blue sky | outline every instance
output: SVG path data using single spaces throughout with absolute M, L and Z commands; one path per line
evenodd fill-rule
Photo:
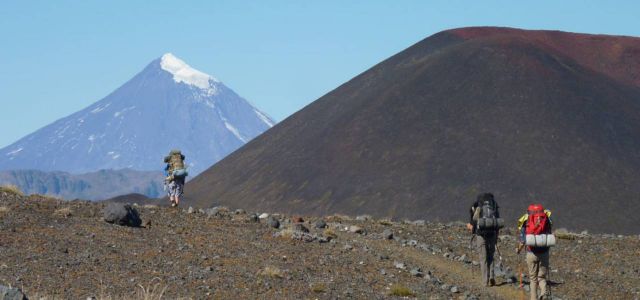
M 506 26 L 533 29 L 552 29 L 580 32 L 640 36 L 640 6 L 637 1 L 532 1 L 528 4 L 518 4 L 524 1 L 368 1 L 0 1 L 0 104 L 2 108 L 0 147 L 6 146 L 27 134 L 99 100 L 128 80 L 151 61 L 166 52 L 172 52 L 195 68 L 216 77 L 247 99 L 279 121 L 384 59 L 441 30 L 469 26 Z

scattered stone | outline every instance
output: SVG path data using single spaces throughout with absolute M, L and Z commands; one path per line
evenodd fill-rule
M 409 240 L 407 243 L 407 245 L 414 247 L 417 246 L 418 242 L 415 240 Z
M 380 271 L 381 275 L 386 275 L 387 274 L 385 269 L 381 269 Z
M 319 243 L 326 243 L 331 242 L 332 238 L 333 237 L 327 236 L 328 237 L 322 236 L 320 236 L 317 238 Z
M 259 215 L 259 219 L 265 219 L 269 217 L 270 215 L 267 213 L 263 213 Z
M 352 233 L 362 234 L 364 232 L 362 228 L 358 226 L 354 225 L 350 226 L 349 225 L 348 231 Z
M 404 263 L 400 262 L 394 262 L 394 266 L 398 269 L 402 269 L 402 270 L 406 269 L 406 265 Z
M 259 218 L 257 214 L 252 214 L 248 216 L 247 220 L 250 222 L 256 223 L 259 222 Z
M 361 215 L 356 217 L 356 221 L 366 221 L 371 219 L 371 216 L 367 215 Z
M 307 242 L 312 242 L 318 239 L 318 236 L 316 235 L 312 235 L 306 232 L 300 231 L 294 231 L 291 236 L 292 239 Z
M 423 275 L 423 273 L 421 269 L 419 268 L 413 268 L 410 270 L 410 274 L 413 276 L 418 277 L 422 277 Z
M 353 246 L 349 244 L 345 244 L 344 246 L 344 250 L 352 250 L 353 248 Z
M 389 256 L 385 254 L 382 254 L 379 256 L 380 260 L 388 260 L 389 258 Z
M 138 211 L 129 204 L 115 203 L 111 203 L 105 207 L 103 211 L 103 217 L 106 222 L 120 225 L 124 226 L 139 227 L 142 223 Z
M 307 233 L 309 232 L 309 229 L 304 226 L 304 225 L 300 223 L 297 223 L 293 225 L 293 230 L 296 231 Z
M 222 216 L 226 211 L 227 213 L 227 208 L 225 207 L 221 207 L 217 206 L 205 210 L 205 214 L 206 213 L 208 217 Z
M 268 217 L 267 222 L 268 226 L 272 228 L 276 228 L 276 229 L 280 227 L 280 223 L 278 219 L 274 217 L 270 216 L 272 217 Z M 258 217 L 261 219 L 262 219 L 262 215 Z
M 18 288 L 11 288 L 1 285 L 0 286 L 0 299 L 5 300 L 26 300 L 28 299 L 24 293 Z
M 453 286 L 450 288 L 450 292 L 453 293 L 458 293 L 460 292 L 457 286 Z
M 194 208 L 190 206 L 187 211 L 188 214 L 193 214 L 195 212 Z
M 450 290 L 450 285 L 449 285 L 445 283 L 446 284 L 442 284 L 440 287 L 441 290 Z
M 426 224 L 425 220 L 416 220 L 412 222 L 413 225 L 422 226 L 424 226 Z
M 246 214 L 246 211 L 243 209 L 237 209 L 233 212 L 237 215 L 240 214 Z
M 389 229 L 385 229 L 382 234 L 383 238 L 389 240 L 393 239 L 393 232 Z
M 327 223 L 323 220 L 319 220 L 315 223 L 315 227 L 319 229 L 322 229 L 327 227 Z
M 304 223 L 304 219 L 301 217 L 297 216 L 293 218 L 292 221 L 294 223 Z

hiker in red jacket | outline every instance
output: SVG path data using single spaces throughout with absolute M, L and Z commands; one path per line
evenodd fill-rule
M 551 214 L 550 210 L 545 210 L 543 206 L 539 204 L 532 204 L 527 208 L 527 213 L 520 218 L 518 222 L 518 227 L 520 231 L 520 242 L 517 249 L 518 255 L 525 246 L 527 248 L 526 259 L 529 274 L 530 284 L 530 300 L 544 299 L 548 299 L 550 290 L 547 286 L 547 277 L 549 266 L 549 247 L 555 245 L 555 236 L 552 242 L 550 237 L 547 243 L 547 236 L 552 236 L 551 232 L 552 223 L 550 218 Z M 540 287 L 540 293 L 538 298 L 538 287 Z

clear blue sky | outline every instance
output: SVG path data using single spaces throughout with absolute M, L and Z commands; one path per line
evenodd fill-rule
M 132 77 L 151 61 L 166 52 L 171 52 L 199 70 L 213 75 L 279 121 L 382 60 L 438 31 L 457 27 L 487 25 L 622 35 L 640 36 L 640 6 L 637 1 L 530 1 L 526 5 L 519 1 L 273 1 L 16 1 L 0 1 L 0 104 L 2 108 L 0 120 L 0 148 L 49 123 L 83 108 L 102 98 Z

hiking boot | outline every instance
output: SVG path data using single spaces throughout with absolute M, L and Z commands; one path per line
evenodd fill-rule
M 489 286 L 491 287 L 496 285 L 495 279 L 491 278 L 489 281 L 488 287 Z

